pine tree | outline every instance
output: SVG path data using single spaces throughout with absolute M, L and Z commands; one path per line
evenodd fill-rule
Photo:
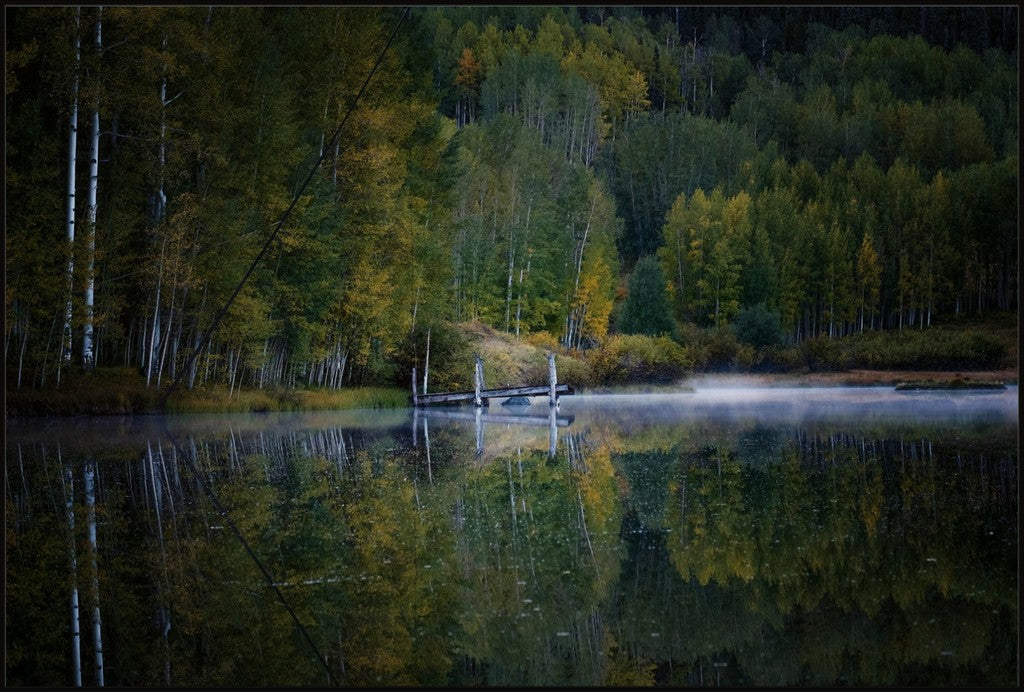
M 667 335 L 678 339 L 678 328 L 672 316 L 671 309 L 666 292 L 666 283 L 660 267 L 655 257 L 648 255 L 638 261 L 630 278 L 627 297 L 621 308 L 618 324 L 620 333 L 639 334 L 655 336 Z

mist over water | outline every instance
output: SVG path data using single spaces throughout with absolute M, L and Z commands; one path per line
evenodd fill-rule
M 846 387 L 755 387 L 707 379 L 693 382 L 694 392 L 674 393 L 579 395 L 561 399 L 560 410 L 583 416 L 590 414 L 621 421 L 652 418 L 665 422 L 675 420 L 684 421 L 711 417 L 724 420 L 755 420 L 793 423 L 827 420 L 854 424 L 886 420 L 947 422 L 952 425 L 981 421 L 1017 422 L 1018 416 L 1018 387 L 1013 385 L 1004 390 L 948 391 L 896 391 L 892 386 Z

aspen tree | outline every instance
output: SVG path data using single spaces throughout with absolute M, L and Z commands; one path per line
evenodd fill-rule
M 98 174 L 100 131 L 99 93 L 94 98 L 91 120 L 91 140 L 86 218 L 86 228 L 87 238 L 86 242 L 85 293 L 85 311 L 83 331 L 82 364 L 85 369 L 91 369 L 95 364 L 94 346 L 93 342 L 94 334 L 95 251 L 96 233 Z M 102 55 L 102 5 L 97 10 L 95 33 L 95 51 L 98 58 Z M 99 71 L 98 59 L 96 70 Z
M 80 49 L 80 8 L 76 8 L 74 19 L 75 26 L 74 33 L 75 56 L 72 69 L 71 98 L 68 133 L 68 164 L 66 194 L 66 226 L 67 244 L 66 295 L 61 336 L 60 357 L 57 372 L 57 382 L 59 387 L 61 375 L 61 365 L 69 365 L 71 360 L 74 274 L 74 253 L 76 208 L 75 199 L 77 155 L 78 105 Z

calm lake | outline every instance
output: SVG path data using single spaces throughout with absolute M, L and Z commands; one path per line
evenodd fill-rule
M 981 393 L 895 392 L 890 387 L 706 389 L 687 394 L 570 396 L 553 412 L 542 398 L 530 406 L 283 414 L 13 420 L 6 429 L 6 680 L 8 685 L 250 686 L 427 685 L 903 686 L 1014 685 L 1018 682 L 1018 389 Z

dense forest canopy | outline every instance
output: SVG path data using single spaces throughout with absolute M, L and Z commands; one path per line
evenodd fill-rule
M 775 321 L 788 340 L 930 326 L 934 317 L 1018 308 L 1018 11 L 1016 7 L 421 7 L 411 10 L 336 140 L 332 139 L 400 18 L 401 7 L 9 7 L 5 48 L 6 196 L 5 363 L 10 386 L 51 387 L 69 367 L 121 366 L 140 369 L 154 387 L 180 377 L 189 388 L 207 382 L 261 387 L 407 381 L 395 362 L 412 337 L 430 326 L 474 320 L 522 338 L 546 334 L 568 349 L 590 349 L 616 331 L 651 332 L 625 306 L 635 266 L 657 264 L 672 318 L 660 332 L 681 339 L 679 326 L 724 327 L 751 315 Z M 201 340 L 301 188 L 294 209 L 206 344 Z M 323 160 L 307 188 L 300 185 L 321 156 Z

